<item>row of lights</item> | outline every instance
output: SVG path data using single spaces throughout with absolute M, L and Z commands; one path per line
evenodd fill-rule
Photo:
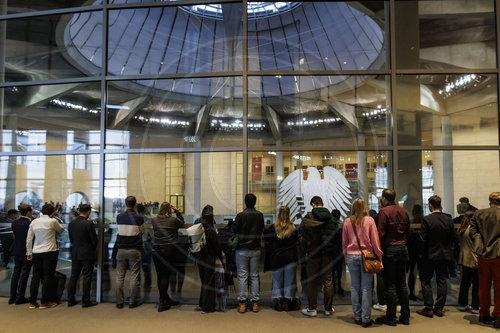
M 294 122 L 295 121 L 289 121 L 288 120 L 287 125 L 291 127 L 303 127 L 305 126 L 310 127 L 314 127 L 325 124 L 333 123 L 337 123 L 341 122 L 341 118 L 336 118 L 319 119 L 315 120 L 308 120 L 307 118 L 303 118 L 302 120 Z
M 212 119 L 210 124 L 210 128 L 214 130 L 217 130 L 221 129 L 226 131 L 239 130 L 243 128 L 243 122 L 240 120 L 235 120 L 231 122 L 226 122 L 225 120 L 221 119 Z M 251 131 L 261 131 L 265 129 L 265 124 L 260 122 L 254 122 L 248 121 L 247 126 L 247 128 Z
M 51 99 L 50 104 L 54 105 L 73 110 L 91 113 L 93 114 L 97 114 L 100 112 L 97 110 L 88 108 L 82 105 L 77 104 L 59 99 Z
M 161 118 L 153 117 L 148 117 L 141 115 L 136 115 L 138 116 L 134 116 L 134 119 L 139 122 L 149 124 L 153 124 L 160 125 L 164 127 L 167 127 L 186 128 L 190 126 L 190 122 L 189 121 L 179 120 L 172 120 L 166 117 Z
M 362 113 L 363 117 L 370 119 L 379 119 L 383 118 L 386 114 L 387 112 L 387 108 L 382 108 L 382 106 L 378 104 L 377 108 L 371 111 L 367 111 Z
M 481 78 L 481 76 L 480 75 L 472 74 L 467 74 L 452 82 L 447 83 L 444 88 L 438 91 L 439 95 L 444 95 L 444 97 L 448 97 L 453 94 L 460 90 L 470 87 L 472 85 L 477 85 L 477 84 Z

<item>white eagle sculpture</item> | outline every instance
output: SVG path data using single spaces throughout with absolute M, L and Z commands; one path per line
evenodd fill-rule
M 351 202 L 351 193 L 347 179 L 339 171 L 332 167 L 326 166 L 323 170 L 323 179 L 316 167 L 309 167 L 305 170 L 301 169 L 296 170 L 286 177 L 281 183 L 279 188 L 278 199 L 279 204 L 290 207 L 290 215 L 292 220 L 299 214 L 310 211 L 312 208 L 310 201 L 313 196 L 320 196 L 324 202 L 324 207 L 330 210 L 338 209 L 344 219 L 349 213 L 349 206 Z M 307 177 L 304 181 L 304 173 Z

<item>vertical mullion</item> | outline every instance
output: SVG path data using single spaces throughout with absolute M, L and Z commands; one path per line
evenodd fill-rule
M 393 189 L 397 188 L 398 180 L 399 182 L 398 172 L 399 168 L 398 157 L 399 146 L 398 145 L 397 114 L 397 109 L 395 92 L 397 87 L 396 64 L 396 47 L 395 42 L 396 38 L 395 33 L 396 20 L 395 15 L 396 12 L 395 7 L 395 0 L 390 0 L 389 8 L 390 32 L 390 49 L 391 83 L 391 88 L 390 93 L 391 99 L 392 121 L 392 143 L 393 149 L 392 154 L 393 164 L 392 162 L 393 183 L 392 187 Z
M 104 206 L 105 202 L 104 197 L 105 160 L 104 150 L 105 148 L 106 118 L 106 103 L 107 99 L 106 78 L 107 71 L 108 37 L 108 13 L 107 0 L 103 5 L 103 14 L 102 18 L 103 22 L 102 29 L 102 52 L 101 87 L 101 103 L 100 126 L 100 153 L 99 186 L 99 207 L 98 240 L 97 276 L 96 299 L 97 302 L 102 302 L 102 297 L 104 257 L 104 251 L 108 251 L 104 247 Z
M 244 203 L 244 196 L 248 190 L 248 131 L 247 127 L 248 119 L 248 54 L 248 41 L 247 37 L 248 33 L 248 25 L 247 4 L 247 0 L 243 0 L 242 5 L 243 27 L 242 32 L 243 52 L 242 56 L 243 56 L 242 62 L 243 68 L 243 75 L 242 79 L 243 83 L 242 91 L 243 117 L 243 167 L 243 175 L 242 198 L 240 198 L 241 202 Z
M 499 71 L 498 70 L 500 66 L 500 43 L 499 45 L 500 37 L 500 0 L 496 0 L 494 8 L 495 12 L 496 24 L 496 46 L 497 58 L 496 65 L 497 71 Z M 498 135 L 498 139 L 497 144 L 500 148 L 500 110 L 498 100 L 500 96 L 500 91 L 499 76 L 498 72 L 497 73 L 497 117 Z M 500 149 L 499 150 L 499 156 L 500 154 Z

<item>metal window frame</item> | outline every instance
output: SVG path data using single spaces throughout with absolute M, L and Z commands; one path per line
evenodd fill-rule
M 81 154 L 85 155 L 98 154 L 100 158 L 99 175 L 99 243 L 97 277 L 97 301 L 102 301 L 103 272 L 104 248 L 104 197 L 105 163 L 107 155 L 118 154 L 188 153 L 231 152 L 242 153 L 242 195 L 240 199 L 242 203 L 249 184 L 249 154 L 256 152 L 274 151 L 279 152 L 316 151 L 384 151 L 392 155 L 392 182 L 394 187 L 398 182 L 398 157 L 400 151 L 497 151 L 500 155 L 500 142 L 494 145 L 426 146 L 421 145 L 411 146 L 400 146 L 398 142 L 398 101 L 396 96 L 398 75 L 480 74 L 490 74 L 499 75 L 500 53 L 500 0 L 494 0 L 496 29 L 496 68 L 462 69 L 397 69 L 396 54 L 397 50 L 395 24 L 396 20 L 395 11 L 396 0 L 385 0 L 389 17 L 384 18 L 389 21 L 389 31 L 385 31 L 385 37 L 389 44 L 390 68 L 377 70 L 321 70 L 254 71 L 248 69 L 248 21 L 247 8 L 248 0 L 237 1 L 231 0 L 187 0 L 167 2 L 154 2 L 111 4 L 104 0 L 102 5 L 96 5 L 0 15 L 0 21 L 56 15 L 68 15 L 78 13 L 99 11 L 103 13 L 102 50 L 102 67 L 100 75 L 85 77 L 63 78 L 51 80 L 8 82 L 0 82 L 0 88 L 23 86 L 97 82 L 101 83 L 100 149 L 75 151 L 61 150 L 54 151 L 0 152 L 0 156 L 51 156 Z M 248 146 L 248 78 L 274 75 L 291 76 L 380 75 L 390 76 L 390 90 L 386 92 L 392 113 L 392 145 L 366 146 L 318 147 L 314 148 L 304 147 Z M 207 78 L 214 77 L 241 77 L 243 81 L 243 118 L 242 145 L 227 147 L 170 148 L 106 149 L 106 111 L 108 83 L 118 81 Z M 243 12 L 242 49 L 242 70 L 226 72 L 178 73 L 151 75 L 108 75 L 108 23 L 110 10 L 118 10 L 161 7 L 174 7 L 213 3 L 241 3 Z M 500 139 L 500 109 L 497 105 L 498 114 L 498 136 Z M 500 95 L 500 84 L 498 84 L 497 103 Z

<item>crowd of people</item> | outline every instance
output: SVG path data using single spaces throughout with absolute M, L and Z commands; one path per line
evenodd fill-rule
M 500 328 L 500 191 L 489 195 L 489 208 L 478 210 L 463 197 L 457 208 L 460 215 L 455 219 L 442 211 L 441 198 L 435 194 L 427 200 L 430 214 L 423 216 L 423 208 L 417 204 L 412 210 L 412 219 L 405 209 L 396 204 L 396 192 L 387 188 L 382 192 L 379 212 L 368 210 L 366 202 L 359 197 L 353 201 L 349 217 L 342 224 L 339 210 L 330 211 L 324 207 L 322 197 L 314 196 L 310 202 L 312 209 L 303 216 L 297 227 L 291 219 L 289 206 L 279 207 L 276 222 L 265 229 L 264 215 L 255 208 L 257 199 L 251 192 L 245 196 L 245 209 L 239 213 L 222 241 L 222 230 L 216 227 L 213 206 L 205 206 L 194 226 L 188 229 L 190 235 L 189 250 L 198 268 L 201 284 L 198 310 L 207 313 L 225 309 L 225 291 L 228 281 L 228 262 L 234 257 L 238 283 L 238 312 L 259 311 L 260 303 L 259 265 L 263 242 L 265 250 L 264 271 L 272 271 L 272 288 L 273 308 L 278 311 L 300 310 L 307 317 L 318 317 L 318 293 L 321 287 L 323 294 L 323 315 L 330 316 L 334 313 L 333 300 L 334 291 L 341 293 L 342 260 L 347 265 L 351 283 L 350 290 L 354 323 L 367 328 L 375 323 L 392 326 L 410 324 L 409 299 L 418 300 L 415 290 L 415 267 L 419 274 L 424 306 L 416 314 L 430 318 L 443 316 L 447 297 L 447 278 L 455 272 L 455 257 L 460 269 L 459 310 L 478 314 L 480 322 L 493 322 L 494 327 Z M 140 295 L 141 267 L 152 259 L 156 269 L 159 297 L 157 311 L 162 312 L 180 303 L 171 297 L 171 275 L 179 273 L 177 265 L 180 252 L 185 252 L 179 241 L 179 229 L 185 228 L 184 218 L 176 207 L 165 201 L 156 207 L 157 215 L 151 219 L 145 213 L 147 205 L 137 203 L 135 196 L 125 198 L 126 211 L 116 216 L 117 236 L 113 252 L 116 263 L 116 307 L 122 309 L 125 305 L 124 288 L 127 270 L 129 274 L 130 296 L 129 309 L 143 305 Z M 56 307 L 61 299 L 55 274 L 58 256 L 56 234 L 65 230 L 54 217 L 57 208 L 49 202 L 41 208 L 41 215 L 32 221 L 33 207 L 24 204 L 17 207 L 21 216 L 13 221 L 15 268 L 12 276 L 9 303 L 22 304 L 29 303 L 29 309 Z M 68 306 L 79 304 L 75 297 L 77 281 L 82 274 L 83 282 L 81 306 L 85 308 L 97 305 L 91 298 L 90 290 L 98 243 L 94 224 L 90 219 L 91 205 L 81 204 L 74 219 L 67 225 L 72 248 L 71 276 L 68 285 Z M 297 267 L 301 270 L 301 285 L 307 296 L 307 306 L 301 309 L 297 285 Z M 367 260 L 380 261 L 381 271 L 375 274 L 367 266 Z M 371 308 L 385 311 L 384 315 L 372 320 Z M 25 294 L 31 266 L 33 272 L 28 299 Z M 371 307 L 375 276 L 377 303 Z M 151 269 L 145 271 L 145 284 L 151 283 Z M 435 278 L 438 296 L 434 299 L 431 281 Z M 494 310 L 490 313 L 492 284 L 494 289 Z M 40 281 L 42 285 L 41 299 L 38 304 L 38 292 Z M 411 223 L 421 225 L 419 230 L 411 229 Z M 468 296 L 472 284 L 471 303 Z M 457 231 L 454 222 L 460 225 Z

